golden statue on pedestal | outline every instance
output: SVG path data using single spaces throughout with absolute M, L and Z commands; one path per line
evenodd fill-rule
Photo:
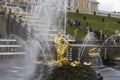
M 75 29 L 74 32 L 74 36 L 77 41 L 78 30 L 79 29 Z
M 31 39 L 31 36 L 29 32 L 27 34 L 27 41 L 28 43 Z
M 97 49 L 96 48 L 92 48 L 91 50 L 90 48 L 88 55 L 92 58 L 97 57 L 98 56 L 96 52 Z M 85 61 L 87 62 L 82 63 L 87 66 L 91 66 L 93 63 L 89 61 Z
M 63 65 L 63 64 L 67 64 L 68 62 L 67 57 L 66 59 L 65 54 L 69 46 L 69 44 L 67 40 L 65 39 L 64 38 L 61 34 L 61 32 L 58 32 L 58 36 L 57 36 L 54 38 L 55 46 L 57 54 L 57 59 L 58 65 L 59 67 Z
M 2 9 L 7 10 L 7 6 L 8 8 L 7 4 L 9 3 L 5 2 L 2 6 L 1 4 Z
M 97 57 L 96 48 L 91 48 L 93 49 L 90 49 L 88 54 L 89 54 L 90 57 Z

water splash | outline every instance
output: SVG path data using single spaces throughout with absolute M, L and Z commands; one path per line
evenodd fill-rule
M 88 33 L 84 39 L 81 47 L 81 51 L 78 53 L 78 60 L 82 60 L 81 59 L 84 54 L 85 49 L 89 42 L 90 45 L 94 43 L 95 41 L 95 37 L 93 32 L 89 32 L 91 33 Z
M 65 1 L 63 0 L 57 1 L 59 0 L 38 0 L 38 2 L 33 1 L 32 12 L 31 10 L 30 16 L 28 13 L 29 18 L 28 23 L 28 29 L 27 29 L 32 36 L 31 35 L 31 39 L 28 43 L 27 41 L 27 49 L 28 55 L 26 57 L 26 67 L 27 69 L 25 75 L 26 73 L 26 77 L 25 80 L 29 80 L 31 78 L 33 80 L 45 80 L 45 75 L 46 77 L 48 76 L 50 72 L 53 68 L 52 68 L 48 66 L 47 65 L 48 62 L 55 59 L 54 57 L 54 53 L 51 49 L 51 45 L 52 45 L 51 41 L 53 41 L 53 39 L 57 34 L 58 31 L 61 30 L 61 26 L 60 28 L 58 24 L 59 22 L 64 20 L 65 9 L 66 10 L 64 6 L 65 5 Z M 37 65 L 36 66 L 35 61 L 39 59 L 44 63 L 40 65 Z M 63 22 L 62 24 L 64 24 Z

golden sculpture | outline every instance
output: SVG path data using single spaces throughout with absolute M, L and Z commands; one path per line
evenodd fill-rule
M 6 2 L 2 5 L 1 6 L 5 11 L 7 8 L 7 2 Z
M 80 62 L 81 61 L 73 61 L 71 64 L 71 66 L 75 67 L 78 66 L 79 66 Z
M 35 64 L 42 64 L 44 62 L 40 61 L 35 61 Z
M 91 66 L 92 64 L 92 62 L 84 62 L 83 64 L 86 66 Z
M 87 27 L 87 32 L 89 35 L 90 31 L 90 27 Z
M 93 49 L 90 49 L 88 54 L 89 54 L 90 57 L 96 57 L 97 56 L 96 52 L 96 48 L 91 48 Z
M 77 40 L 78 29 L 75 29 L 74 31 L 74 35 Z
M 64 38 L 61 34 L 61 32 L 58 32 L 58 36 L 54 38 L 55 46 L 57 54 L 57 59 L 58 65 L 59 67 L 63 65 L 63 64 L 67 64 L 68 62 L 67 57 L 66 59 L 65 54 L 69 46 L 69 44 L 67 40 L 65 39 Z
M 100 40 L 104 39 L 103 38 L 103 33 L 101 29 L 100 31 Z
M 28 43 L 31 39 L 31 36 L 29 32 L 27 34 L 27 41 Z

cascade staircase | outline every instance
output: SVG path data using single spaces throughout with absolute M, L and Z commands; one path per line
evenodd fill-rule
M 22 45 L 19 44 L 16 39 L 0 39 L 0 55 L 4 55 L 8 56 L 13 55 L 25 55 L 26 53 L 23 48 Z

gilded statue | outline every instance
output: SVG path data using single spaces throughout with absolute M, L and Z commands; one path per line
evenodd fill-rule
M 69 47 L 69 43 L 61 34 L 61 32 L 58 32 L 58 34 L 54 39 L 55 46 L 57 54 L 57 61 L 59 66 L 63 66 L 61 65 L 66 64 L 68 63 L 67 57 L 66 59 L 65 54 L 67 50 Z
M 1 6 L 5 11 L 7 8 L 7 4 L 9 3 L 6 2 L 2 5 Z
M 90 57 L 96 57 L 97 56 L 96 49 L 97 48 L 93 48 L 91 49 L 90 49 L 88 54 L 89 54 Z

